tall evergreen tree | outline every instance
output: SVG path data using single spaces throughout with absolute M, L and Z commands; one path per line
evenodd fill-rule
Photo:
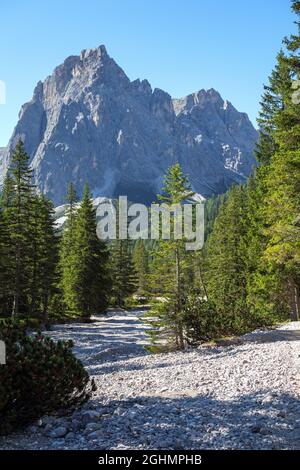
M 48 321 L 48 313 L 49 301 L 54 289 L 57 279 L 58 249 L 58 239 L 56 233 L 54 217 L 54 212 L 52 203 L 43 196 L 36 196 L 33 201 L 34 211 L 33 209 L 32 234 L 32 240 L 30 261 L 31 265 L 31 314 L 40 313 L 44 321 Z
M 153 342 L 159 341 L 163 338 L 171 346 L 179 349 L 183 349 L 185 345 L 184 336 L 184 330 L 182 314 L 182 304 L 185 293 L 184 282 L 188 264 L 183 239 L 176 239 L 174 236 L 174 216 L 172 213 L 172 206 L 177 205 L 182 206 L 185 201 L 192 197 L 194 193 L 191 189 L 187 176 L 183 174 L 180 164 L 177 163 L 168 169 L 162 190 L 162 194 L 158 195 L 158 199 L 165 205 L 165 210 L 170 212 L 171 226 L 171 240 L 161 240 L 157 249 L 154 254 L 151 277 L 152 284 L 159 286 L 159 294 L 163 297 L 162 301 L 155 304 L 148 315 L 156 317 L 156 321 L 152 321 L 152 325 L 156 327 L 151 333 Z
M 272 73 L 264 94 L 259 122 L 260 128 L 260 138 L 257 150 L 260 166 L 245 189 L 244 207 L 239 226 L 235 226 L 234 221 L 229 218 L 230 201 L 237 200 L 234 191 L 230 191 L 228 200 L 222 207 L 207 245 L 208 259 L 208 285 L 218 308 L 222 311 L 221 292 L 223 292 L 228 311 L 236 312 L 236 305 L 244 306 L 244 311 L 251 314 L 251 321 L 268 322 L 277 319 L 279 314 L 284 315 L 288 308 L 296 319 L 299 315 L 299 254 L 300 250 L 299 219 L 299 180 L 299 136 L 300 121 L 299 104 L 293 100 L 293 83 L 299 76 L 299 1 L 292 1 L 293 8 L 298 18 L 298 34 L 284 41 L 286 49 L 279 53 L 276 67 Z M 241 257 L 234 269 L 230 269 L 233 251 L 230 244 L 234 225 Z M 237 281 L 243 272 L 243 279 Z M 223 257 L 227 253 L 229 258 Z M 237 289 L 234 295 L 235 285 Z
M 29 158 L 24 149 L 23 143 L 19 140 L 12 157 L 12 162 L 5 179 L 0 204 L 0 216 L 1 220 L 0 235 L 1 267 L 0 308 L 6 315 L 10 310 L 15 317 L 21 313 L 25 316 L 40 316 L 41 312 L 46 316 L 48 308 L 48 302 L 53 282 L 53 274 L 57 261 L 56 239 L 54 228 L 53 209 L 51 204 L 42 196 L 37 196 L 32 183 L 32 171 L 29 166 Z
M 96 231 L 96 216 L 87 185 L 84 190 L 83 199 L 77 212 L 74 222 L 72 238 L 72 243 L 67 247 L 68 253 L 67 258 L 62 257 L 61 267 L 62 269 L 62 286 L 65 302 L 69 310 L 85 318 L 89 318 L 91 314 L 103 311 L 107 306 L 110 284 L 108 269 L 108 251 L 105 243 L 98 239 Z M 68 230 L 65 237 L 69 237 Z
M 268 85 L 264 85 L 264 92 L 261 103 L 260 102 L 261 108 L 258 119 L 259 131 L 259 139 L 256 150 L 256 156 L 259 162 L 263 164 L 268 164 L 278 147 L 274 135 L 276 128 L 276 118 L 284 107 L 284 100 L 289 90 L 290 74 L 287 66 L 286 65 L 286 57 L 283 51 L 281 51 L 277 56 L 277 62 L 274 69 L 271 74 Z
M 72 182 L 68 186 L 66 197 L 66 214 L 67 218 L 60 243 L 59 264 L 59 271 L 60 277 L 59 288 L 61 292 L 61 297 L 60 302 L 57 298 L 55 304 L 56 309 L 62 311 L 67 307 L 68 303 L 67 297 L 68 287 L 72 280 L 73 274 L 72 253 L 74 252 L 75 222 L 76 222 L 77 206 L 78 197 Z
M 6 180 L 4 190 L 4 205 L 3 216 L 9 235 L 9 269 L 10 275 L 8 280 L 12 298 L 12 315 L 15 316 L 19 314 L 21 310 L 26 311 L 27 307 L 30 279 L 28 259 L 32 239 L 31 236 L 31 223 L 32 219 L 31 214 L 33 193 L 32 174 L 29 164 L 29 158 L 25 151 L 23 142 L 20 139 L 13 153 L 11 163 Z
M 134 247 L 133 254 L 133 261 L 135 269 L 137 276 L 138 285 L 137 294 L 142 296 L 147 295 L 148 290 L 147 286 L 148 266 L 148 254 L 143 240 L 139 239 L 136 243 Z
M 9 238 L 9 234 L 5 214 L 5 210 L 9 205 L 9 198 L 12 193 L 12 189 L 11 180 L 7 175 L 5 179 L 0 198 L 0 310 L 1 314 L 7 316 L 11 312 L 10 297 L 11 293 L 10 282 L 9 258 L 10 260 L 9 251 L 10 247 L 8 242 Z
M 78 198 L 76 190 L 74 185 L 71 181 L 67 189 L 66 200 L 67 206 L 67 210 L 66 212 L 68 216 L 68 221 L 67 223 L 72 233 L 72 229 L 75 221 L 76 213 L 76 203 L 78 202 Z
M 271 165 L 267 164 L 259 167 L 254 176 L 250 178 L 245 188 L 247 199 L 247 204 L 244 215 L 246 228 L 245 247 L 245 253 L 247 276 L 247 307 L 251 315 L 251 324 L 256 325 L 269 324 L 277 320 L 282 319 L 286 312 L 286 297 L 284 288 L 279 270 L 274 267 L 265 256 L 265 250 L 268 242 L 267 229 L 267 223 L 265 215 L 265 202 L 267 198 L 267 190 L 266 179 Z
M 265 215 L 267 226 L 268 243 L 265 252 L 266 257 L 279 271 L 285 280 L 290 311 L 294 318 L 299 318 L 300 314 L 300 224 L 299 220 L 300 208 L 300 105 L 298 101 L 293 99 L 294 93 L 293 84 L 295 80 L 300 78 L 300 1 L 292 1 L 292 7 L 297 16 L 297 33 L 284 41 L 287 51 L 283 61 L 286 72 L 285 83 L 285 92 L 283 96 L 283 106 L 276 116 L 275 123 L 274 138 L 276 145 L 276 151 L 271 161 L 269 171 L 266 179 L 267 189 L 267 196 L 265 202 Z
M 4 221 L 4 216 L 3 211 L 2 200 L 1 198 L 0 207 L 0 313 L 3 315 L 7 315 L 9 311 L 9 296 L 10 292 L 8 283 L 9 277 L 9 269 L 8 262 L 9 258 L 8 253 L 8 234 L 5 222 Z
M 113 280 L 112 291 L 113 302 L 120 307 L 124 307 L 126 299 L 136 292 L 138 286 L 137 281 L 137 274 L 134 263 L 128 240 L 117 239 L 111 242 L 110 249 L 111 256 L 110 265 Z
M 240 186 L 235 186 L 230 190 L 226 201 L 221 208 L 215 222 L 213 230 L 208 239 L 206 250 L 206 280 L 209 298 L 214 304 L 216 308 L 217 321 L 218 327 L 220 332 L 227 333 L 240 330 L 246 323 L 248 314 L 246 301 L 247 295 L 246 284 L 247 280 L 246 271 L 247 267 L 245 253 L 246 249 L 245 240 L 247 229 L 244 216 L 246 205 L 246 196 L 244 188 Z

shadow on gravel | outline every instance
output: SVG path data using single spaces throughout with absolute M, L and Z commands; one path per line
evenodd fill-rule
M 105 413 L 101 419 L 101 427 L 97 439 L 85 441 L 84 448 L 99 450 L 122 449 L 200 450 L 207 449 L 263 449 L 267 450 L 286 449 L 300 449 L 300 401 L 288 394 L 277 394 L 262 390 L 258 393 L 245 395 L 236 400 L 217 400 L 209 396 L 201 395 L 194 397 L 165 398 L 161 397 L 139 397 L 123 400 L 112 400 L 104 405 Z M 17 434 L 0 438 L 0 449 L 53 449 L 53 439 L 30 434 Z M 73 449 L 83 448 L 78 438 L 68 444 L 68 448 Z M 54 449 L 63 448 L 59 445 Z M 96 410 L 100 404 L 95 405 Z
M 300 330 L 282 330 L 270 329 L 272 330 L 258 331 L 253 331 L 243 336 L 238 337 L 234 338 L 222 339 L 216 341 L 216 345 L 204 345 L 199 347 L 198 350 L 203 354 L 208 354 L 206 355 L 214 354 L 223 355 L 221 353 L 234 355 L 238 351 L 237 347 L 245 345 L 249 343 L 254 343 L 258 344 L 271 343 L 281 342 L 288 341 L 286 342 L 300 341 Z
M 97 365 L 91 365 L 88 370 L 91 375 L 103 375 L 114 371 L 114 372 L 119 370 L 123 372 L 128 370 L 128 372 L 133 371 L 142 370 L 142 371 L 161 368 L 169 367 L 174 364 L 171 362 L 166 362 L 162 364 L 158 365 L 156 364 L 150 365 L 146 363 L 140 364 L 133 362 L 128 364 L 128 357 L 124 357 L 123 360 L 116 356 L 115 360 L 111 359 L 109 363 L 100 363 Z M 145 351 L 145 353 L 140 354 L 136 354 L 131 358 L 135 359 L 140 357 L 144 357 L 145 355 L 150 354 Z M 186 364 L 191 364 L 187 360 Z M 181 365 L 185 365 L 182 362 Z
M 90 327 L 82 327 L 78 328 L 74 327 L 69 327 L 68 330 L 64 329 L 57 329 L 51 332 L 51 337 L 58 334 L 62 334 L 71 336 L 75 333 L 81 336 L 87 336 L 85 337 L 93 336 L 97 336 L 101 337 L 108 332 L 111 334 L 113 332 L 117 333 L 121 331 L 125 333 L 130 332 L 136 332 L 145 333 L 145 327 L 131 327 L 125 326 L 119 323 L 117 327 L 103 327 L 98 329 Z
M 92 330 L 82 329 L 78 331 L 73 330 L 69 331 L 62 331 L 64 332 L 56 331 L 51 333 L 51 337 L 55 339 L 67 339 L 69 338 L 74 339 L 74 335 L 76 334 L 75 344 L 79 345 L 89 342 L 94 348 L 98 346 L 100 342 L 106 343 L 108 342 L 133 343 L 141 339 L 145 339 L 144 329 L 140 328 L 135 328 L 133 331 L 129 328 L 123 327 L 123 328 L 113 330 L 111 329 L 102 329 L 98 331 Z M 130 334 L 132 332 L 135 334 L 133 338 Z
M 140 445 L 153 449 L 283 449 L 300 449 L 300 421 L 296 422 L 300 412 L 300 402 L 290 395 L 286 394 L 270 394 L 269 390 L 258 394 L 246 395 L 235 401 L 219 401 L 203 395 L 175 399 L 156 397 L 139 397 L 122 401 L 112 401 L 107 405 L 114 410 L 114 414 L 103 419 L 103 431 L 105 435 L 106 447 L 114 441 L 113 447 L 125 445 L 134 448 Z
M 273 343 L 283 341 L 300 341 L 300 330 L 273 330 L 266 331 L 262 332 L 252 332 L 251 335 L 241 338 L 241 344 L 248 343 Z

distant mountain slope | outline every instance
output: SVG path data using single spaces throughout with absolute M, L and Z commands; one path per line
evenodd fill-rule
M 126 193 L 131 201 L 151 202 L 161 186 L 164 173 L 167 167 L 178 160 L 190 177 L 194 190 L 206 197 L 214 193 L 224 192 L 233 182 L 243 181 L 250 173 L 256 162 L 252 152 L 258 134 L 245 114 L 238 112 L 229 102 L 222 99 L 218 92 L 212 89 L 199 91 L 182 99 L 172 99 L 169 94 L 159 89 L 152 90 L 147 80 L 131 82 L 120 67 L 108 55 L 104 46 L 95 49 L 82 51 L 81 56 L 72 56 L 54 70 L 53 74 L 36 86 L 32 100 L 22 107 L 17 125 L 7 148 L 2 166 L 2 178 L 7 169 L 13 148 L 20 137 L 24 140 L 26 149 L 31 157 L 37 185 L 57 204 L 61 204 L 68 184 L 72 179 L 80 193 L 84 183 L 88 182 L 95 197 L 100 196 L 114 197 Z

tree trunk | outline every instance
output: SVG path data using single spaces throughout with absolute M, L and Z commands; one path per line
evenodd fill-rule
M 175 251 L 176 265 L 176 311 L 175 311 L 177 327 L 177 333 L 178 341 L 177 341 L 179 349 L 184 349 L 184 341 L 183 328 L 182 323 L 180 318 L 181 314 L 181 282 L 180 261 L 179 248 L 177 244 Z
M 201 265 L 201 261 L 199 261 L 198 266 L 200 281 L 201 284 L 205 295 L 206 296 L 206 300 L 208 300 L 208 293 L 204 282 L 202 270 Z
M 49 297 L 48 293 L 46 293 L 44 294 L 43 311 L 43 320 L 45 324 L 46 326 L 48 322 L 48 303 Z
M 35 316 L 36 310 L 37 290 L 37 266 L 36 259 L 33 260 L 33 272 L 32 276 L 33 280 L 32 279 L 31 294 L 31 314 Z M 35 258 L 35 254 L 34 257 Z
M 19 311 L 19 307 L 20 289 L 20 246 L 18 245 L 16 249 L 16 266 L 15 277 L 14 290 L 13 303 L 12 316 L 14 317 L 18 315 Z
M 16 264 L 15 268 L 15 275 L 13 303 L 12 316 L 14 317 L 18 315 L 19 311 L 20 287 L 21 260 L 21 248 L 20 243 L 21 243 L 19 238 L 16 239 L 15 260 Z M 21 223 L 21 176 L 20 169 L 18 173 L 17 190 L 17 222 L 15 230 L 19 237 L 21 230 L 20 231 Z
M 288 279 L 289 292 L 289 296 L 290 310 L 291 320 L 296 321 L 298 321 L 300 317 L 300 303 L 299 290 L 298 286 L 293 278 Z

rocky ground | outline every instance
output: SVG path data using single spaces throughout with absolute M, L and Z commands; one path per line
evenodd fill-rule
M 300 322 L 295 322 L 284 325 L 275 330 L 256 331 L 242 337 L 233 344 L 218 346 L 206 346 L 184 352 L 155 355 L 148 355 L 143 347 L 147 341 L 143 325 L 139 320 L 142 311 L 128 312 L 111 312 L 105 317 L 98 318 L 91 324 L 62 325 L 55 328 L 51 335 L 55 338 L 73 338 L 76 344 L 75 352 L 83 361 L 91 375 L 95 377 L 98 389 L 91 401 L 71 415 L 59 418 L 46 416 L 25 431 L 0 439 L 0 449 L 263 449 L 300 449 L 300 443 Z

